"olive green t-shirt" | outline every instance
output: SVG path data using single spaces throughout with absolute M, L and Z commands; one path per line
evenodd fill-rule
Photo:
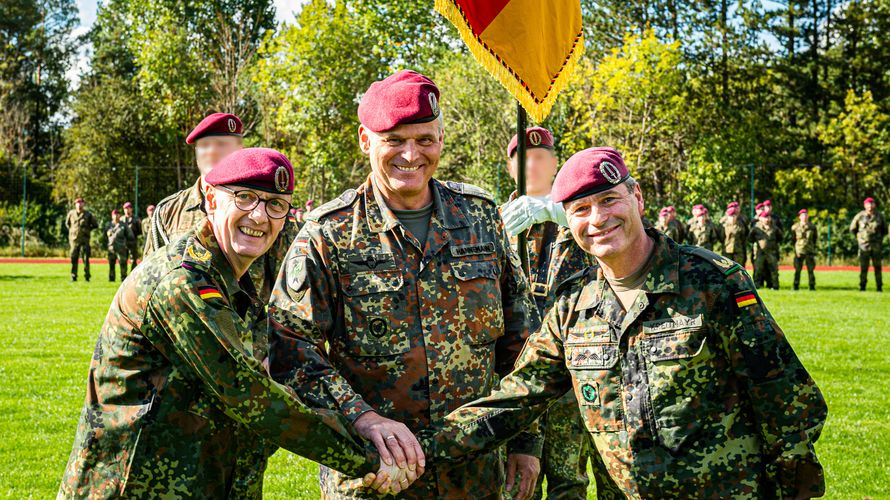
M 433 204 L 432 203 L 420 209 L 414 210 L 392 210 L 395 215 L 405 227 L 418 241 L 421 247 L 425 245 L 430 225 L 430 222 L 433 210 Z

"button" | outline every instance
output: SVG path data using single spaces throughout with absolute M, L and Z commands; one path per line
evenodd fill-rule
M 658 351 L 657 347 L 654 346 L 650 348 L 650 352 L 653 354 L 656 354 Z

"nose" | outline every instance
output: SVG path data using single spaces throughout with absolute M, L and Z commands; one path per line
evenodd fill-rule
M 407 140 L 404 145 L 401 156 L 407 163 L 412 163 L 420 157 L 416 142 L 413 140 Z
M 608 221 L 610 217 L 608 210 L 598 207 L 594 205 L 591 211 L 591 216 L 589 219 L 589 224 L 595 228 L 593 229 L 599 229 L 603 227 Z
M 253 221 L 259 224 L 264 223 L 268 220 L 268 215 L 266 211 L 266 201 L 261 199 L 250 213 L 249 218 Z

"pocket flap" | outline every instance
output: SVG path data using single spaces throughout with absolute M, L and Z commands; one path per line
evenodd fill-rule
M 370 272 L 363 272 L 341 276 L 341 288 L 344 295 L 354 297 L 377 293 L 391 292 L 400 290 L 403 285 L 403 277 L 401 271 L 394 271 Z
M 456 278 L 462 281 L 467 281 L 479 278 L 497 279 L 499 275 L 499 267 L 496 260 L 484 260 L 486 261 L 456 262 L 452 262 L 452 271 Z
M 643 340 L 643 347 L 647 356 L 654 362 L 681 359 L 694 357 L 701 352 L 706 340 L 705 330 L 700 328 L 679 331 L 653 336 Z

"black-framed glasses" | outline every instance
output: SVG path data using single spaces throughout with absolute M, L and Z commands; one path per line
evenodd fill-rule
M 273 219 L 281 219 L 287 216 L 292 206 L 286 200 L 279 198 L 262 199 L 256 192 L 248 189 L 242 190 L 233 190 L 224 186 L 214 186 L 232 194 L 235 206 L 239 209 L 246 212 L 251 212 L 258 206 L 261 201 L 265 202 L 265 211 L 268 216 Z

